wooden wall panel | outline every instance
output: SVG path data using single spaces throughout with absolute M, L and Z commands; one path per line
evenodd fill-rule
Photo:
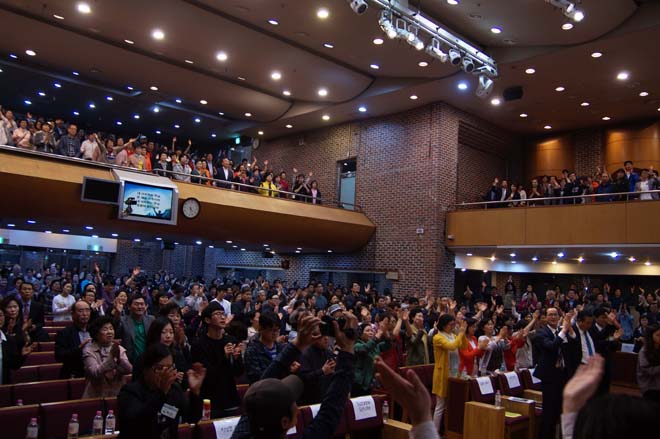
M 544 175 L 551 175 L 560 176 L 562 169 L 572 166 L 575 161 L 575 152 L 571 135 L 563 135 L 565 136 L 555 137 L 535 142 L 528 146 L 526 153 L 526 180 L 528 181 L 537 176 Z
M 658 226 L 660 215 L 660 201 L 641 201 L 634 203 L 629 203 L 626 212 L 627 240 L 631 243 L 647 243 L 660 244 L 660 227 Z
M 622 167 L 625 160 L 632 160 L 636 168 L 647 168 L 652 165 L 657 168 L 660 161 L 660 121 L 655 122 L 608 130 L 605 139 L 605 166 L 610 173 Z
M 525 217 L 515 209 L 503 208 L 501 209 L 477 210 L 468 210 L 449 213 L 447 219 L 447 235 L 453 235 L 454 239 L 448 241 L 448 245 L 472 245 L 477 242 L 481 245 L 524 245 L 525 225 Z

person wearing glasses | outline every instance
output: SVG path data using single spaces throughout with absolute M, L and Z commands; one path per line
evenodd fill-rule
M 118 417 L 122 422 L 119 438 L 178 438 L 178 425 L 182 422 L 196 423 L 201 417 L 202 403 L 200 391 L 207 372 L 201 364 L 196 363 L 186 373 L 189 385 L 189 392 L 184 392 L 177 381 L 177 372 L 171 352 L 165 345 L 158 343 L 149 346 L 144 353 L 141 367 L 142 375 L 140 379 L 124 386 L 118 394 Z
M 261 313 L 259 319 L 259 334 L 247 346 L 245 357 L 246 373 L 249 383 L 251 384 L 261 379 L 262 375 L 268 367 L 282 351 L 285 344 L 277 341 L 280 336 L 281 324 L 278 315 L 271 311 Z M 299 363 L 295 363 L 293 367 L 299 367 Z

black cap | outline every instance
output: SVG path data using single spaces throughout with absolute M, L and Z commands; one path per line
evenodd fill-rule
M 281 426 L 281 417 L 291 417 L 293 404 L 299 399 L 303 392 L 304 388 L 302 380 L 295 375 L 290 375 L 281 380 L 270 378 L 261 380 L 251 385 L 248 389 L 243 399 L 245 411 L 248 417 L 254 433 L 265 431 L 276 426 Z

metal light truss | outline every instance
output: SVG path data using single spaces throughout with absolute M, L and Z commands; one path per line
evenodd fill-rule
M 481 74 L 494 78 L 498 76 L 498 70 L 495 60 L 471 44 L 453 34 L 421 13 L 413 10 L 395 0 L 368 0 L 384 10 L 391 12 L 393 21 L 402 19 L 418 29 L 418 35 L 428 34 L 430 40 L 435 39 L 445 45 L 450 49 L 458 50 L 464 56 L 468 56 L 473 60 L 475 67 L 472 73 L 476 75 Z

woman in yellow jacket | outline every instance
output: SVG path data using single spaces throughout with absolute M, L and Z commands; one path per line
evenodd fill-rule
M 260 185 L 259 193 L 264 196 L 271 197 L 279 197 L 279 189 L 273 181 L 273 174 L 269 172 L 266 174 L 265 179 Z
M 450 352 L 459 349 L 465 349 L 468 343 L 465 333 L 467 325 L 464 320 L 460 322 L 458 335 L 454 335 L 454 331 L 456 324 L 456 320 L 452 315 L 444 314 L 439 317 L 437 324 L 438 331 L 433 337 L 433 346 L 435 362 L 432 393 L 436 395 L 436 402 L 433 420 L 436 430 L 440 430 L 439 429 L 445 409 L 450 366 L 449 365 Z

